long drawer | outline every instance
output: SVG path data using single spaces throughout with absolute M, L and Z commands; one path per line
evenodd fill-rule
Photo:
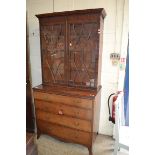
M 83 120 L 75 118 L 69 117 L 62 115 L 57 115 L 52 113 L 46 112 L 36 109 L 36 111 L 37 121 L 38 119 L 41 120 L 46 121 L 48 122 L 57 124 L 72 128 L 81 130 L 89 132 L 91 132 L 92 128 L 91 127 L 91 121 Z
M 50 102 L 49 102 L 41 100 L 35 100 L 35 108 L 38 109 L 45 111 L 55 113 L 53 114 L 58 114 L 67 116 L 71 116 L 77 118 L 89 120 L 93 119 L 92 118 L 92 110 L 87 109 L 79 108 L 73 106 L 69 106 L 61 103 L 55 102 L 56 103 Z
M 62 103 L 69 105 L 78 107 L 88 109 L 92 109 L 92 100 L 86 99 L 77 98 L 73 97 L 58 95 L 54 94 L 50 94 L 41 92 L 34 91 L 34 98 L 37 99 L 46 101 L 55 102 L 53 103 L 57 102 Z
M 48 123 L 44 121 L 38 120 L 37 123 L 38 128 L 41 132 L 42 133 L 49 134 L 49 135 L 58 137 L 71 142 L 75 142 L 86 145 L 91 145 L 91 133 L 87 132 L 80 131 L 73 129 L 72 129 L 62 126 L 50 123 Z

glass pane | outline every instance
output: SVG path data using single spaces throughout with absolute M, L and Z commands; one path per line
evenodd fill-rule
M 54 25 L 46 26 L 41 26 L 41 39 L 42 45 L 43 63 L 43 71 L 44 71 L 43 75 L 44 75 L 43 79 L 45 83 L 63 83 L 65 82 L 64 73 L 64 61 L 65 43 L 65 25 L 63 24 L 52 24 Z
M 75 85 L 87 87 L 95 87 L 96 85 L 96 77 L 97 71 L 95 70 L 97 61 L 98 45 L 98 27 L 97 23 L 85 23 L 83 24 L 70 24 L 69 27 L 69 39 L 70 43 L 69 43 L 70 63 L 70 77 L 69 84 L 71 85 Z

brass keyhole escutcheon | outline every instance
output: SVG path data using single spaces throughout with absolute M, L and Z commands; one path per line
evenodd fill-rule
M 69 46 L 72 46 L 72 43 L 70 41 Z

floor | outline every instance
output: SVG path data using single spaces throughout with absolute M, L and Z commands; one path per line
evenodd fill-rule
M 87 148 L 81 145 L 70 143 L 65 143 L 53 138 L 46 135 L 41 135 L 39 139 L 37 140 L 36 141 L 38 148 L 38 155 L 89 155 L 88 150 Z M 114 142 L 113 138 L 109 136 L 99 135 L 98 135 L 94 144 L 93 149 L 93 155 L 113 155 L 114 146 Z M 122 150 L 122 148 L 118 153 L 118 155 L 129 155 L 129 154 L 126 150 Z

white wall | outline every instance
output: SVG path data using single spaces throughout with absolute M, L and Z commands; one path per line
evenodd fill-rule
M 54 12 L 74 10 L 82 9 L 95 8 L 105 8 L 107 15 L 105 19 L 104 26 L 103 52 L 102 65 L 102 76 L 101 80 L 102 84 L 101 106 L 100 119 L 100 125 L 99 132 L 103 134 L 109 135 L 113 135 L 113 124 L 108 121 L 108 115 L 107 100 L 109 95 L 117 90 L 118 82 L 118 67 L 113 67 L 109 58 L 111 53 L 115 51 L 115 36 L 116 36 L 116 52 L 121 52 L 121 46 L 122 26 L 123 8 L 124 0 L 117 0 L 117 4 L 115 0 L 55 0 L 53 8 L 53 0 L 27 0 L 27 5 L 28 23 L 29 33 L 30 55 L 31 64 L 32 80 L 32 85 L 35 86 L 42 82 L 41 75 L 40 49 L 39 28 L 39 24 L 37 19 L 35 16 L 36 14 L 53 12 L 54 7 Z M 116 3 L 118 12 L 116 18 Z M 127 3 L 128 5 L 128 0 L 125 0 Z M 115 34 L 115 30 L 117 31 L 116 35 Z

